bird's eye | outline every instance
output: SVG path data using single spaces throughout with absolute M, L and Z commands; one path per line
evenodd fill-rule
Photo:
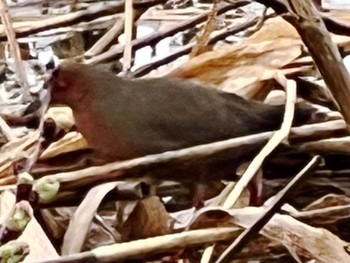
M 57 79 L 59 75 L 60 71 L 60 68 L 56 68 L 52 73 L 52 77 Z
M 51 70 L 55 70 L 56 66 L 55 62 L 52 58 L 50 61 L 50 63 L 49 61 L 46 65 L 46 70 L 49 70 L 47 71 Z

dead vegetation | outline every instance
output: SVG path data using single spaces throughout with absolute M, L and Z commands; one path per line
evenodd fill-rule
M 218 1 L 211 3 L 181 0 L 113 1 L 38 0 L 1 4 L 0 47 L 1 66 L 0 107 L 0 195 L 1 238 L 0 257 L 3 262 L 130 262 L 220 262 L 329 262 L 350 262 L 348 243 L 350 236 L 348 225 L 350 206 L 349 162 L 350 81 L 348 72 L 342 60 L 350 51 L 350 10 L 325 10 L 309 1 L 296 0 Z M 71 109 L 64 107 L 47 109 L 49 99 L 43 88 L 46 76 L 44 55 L 52 52 L 61 59 L 70 59 L 116 72 L 128 78 L 166 76 L 194 79 L 224 91 L 273 104 L 285 104 L 284 121 L 279 131 L 262 133 L 129 160 L 103 164 L 92 158 L 88 143 L 75 128 Z M 216 160 L 223 156 L 232 156 L 232 168 L 242 164 L 236 172 L 232 170 L 232 181 L 215 180 L 215 168 L 211 179 L 205 184 L 205 206 L 198 210 L 192 208 L 192 185 L 181 181 L 190 176 L 195 183 L 200 175 L 191 174 L 191 166 Z M 307 100 L 328 115 L 319 122 L 291 128 L 296 100 Z M 258 206 L 252 206 L 247 188 L 253 179 L 262 190 L 262 199 Z M 150 30 L 149 34 L 136 36 L 136 27 L 139 32 Z

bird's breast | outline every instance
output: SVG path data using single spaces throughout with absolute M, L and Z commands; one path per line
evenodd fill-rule
M 82 111 L 74 114 L 76 124 L 78 131 L 80 131 L 87 141 L 90 147 L 105 158 L 111 161 L 129 159 L 133 158 L 138 156 L 137 152 L 131 141 L 120 133 L 118 127 L 113 127 L 108 123 L 102 120 L 100 116 L 93 112 Z

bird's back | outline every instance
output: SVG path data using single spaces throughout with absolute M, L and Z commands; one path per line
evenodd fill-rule
M 270 130 L 277 129 L 280 125 L 283 113 L 280 107 L 265 105 L 261 103 L 245 100 L 237 95 L 225 93 L 203 87 L 185 80 L 163 78 L 131 81 L 119 78 L 106 72 L 99 74 L 99 79 L 94 78 L 98 87 L 93 105 L 94 113 L 102 119 L 101 123 L 105 124 L 109 127 L 100 127 L 100 137 L 101 145 L 108 143 L 108 134 L 104 130 L 113 130 L 118 136 L 118 141 L 123 141 L 131 146 L 136 155 L 143 155 L 162 152 L 216 141 Z M 116 154 L 120 158 L 129 158 L 122 153 L 123 147 L 119 147 L 119 152 L 116 148 Z M 113 85 L 107 84 L 101 84 L 105 80 L 111 80 L 112 76 L 114 81 Z M 112 142 L 109 147 L 114 147 Z

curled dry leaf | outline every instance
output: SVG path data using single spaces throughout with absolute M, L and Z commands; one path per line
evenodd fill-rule
M 244 97 L 250 98 L 254 98 L 266 88 L 264 81 L 272 79 L 276 72 L 292 63 L 301 56 L 304 46 L 297 32 L 293 26 L 280 17 L 276 17 L 265 21 L 264 26 L 254 34 L 248 38 L 233 45 L 209 52 L 207 52 L 191 59 L 170 73 L 169 75 L 184 78 L 195 78 L 206 84 L 211 84 L 223 90 L 236 93 Z M 299 63 L 292 68 L 284 69 L 283 72 L 287 74 L 304 74 L 310 70 L 310 61 L 305 61 L 305 63 Z M 350 38 L 345 36 L 332 35 L 332 39 L 339 45 L 345 47 L 350 44 Z
M 0 185 L 5 185 L 9 184 L 16 183 L 17 177 L 15 174 L 14 162 L 26 159 L 31 155 L 35 145 L 39 142 L 39 136 L 40 136 L 39 132 L 35 131 L 36 132 L 31 132 L 25 136 L 14 140 L 9 142 L 0 148 Z
M 329 194 L 327 195 L 326 195 L 313 202 L 303 209 L 303 211 L 311 211 L 313 210 L 325 208 L 333 206 L 340 206 L 349 205 L 350 203 L 350 197 L 349 197 L 345 195 Z
M 17 240 L 25 243 L 29 245 L 29 254 L 23 262 L 36 262 L 40 260 L 57 258 L 58 255 L 54 248 L 39 224 L 32 215 L 29 222 L 26 226 L 21 236 Z M 1 216 L 0 220 L 3 224 L 11 214 L 15 205 L 16 199 L 15 195 L 11 191 L 6 191 L 1 194 L 0 199 L 0 204 Z M 27 204 L 24 203 L 21 205 L 22 209 L 27 209 L 31 210 L 31 207 Z
M 29 132 L 28 135 L 10 142 L 1 147 L 0 154 L 0 163 L 2 164 L 6 162 L 7 161 L 16 161 L 27 157 L 31 154 L 29 154 L 30 150 L 39 140 L 40 135 L 39 132 Z
M 23 262 L 29 263 L 32 262 L 38 262 L 44 260 L 55 259 L 59 257 L 56 251 L 51 242 L 46 235 L 38 221 L 33 217 L 26 227 L 22 235 L 17 239 L 20 241 L 26 242 L 29 246 L 30 253 Z
M 345 252 L 344 247 L 347 243 L 336 236 L 327 230 L 313 227 L 299 221 L 288 215 L 275 214 L 274 216 L 265 226 L 260 232 L 263 236 L 276 241 L 282 244 L 290 250 L 293 254 L 302 256 L 308 259 L 313 259 L 319 262 L 324 262 L 343 263 L 350 262 L 350 256 Z M 253 223 L 264 211 L 265 207 L 247 207 L 235 209 L 226 210 L 215 208 L 207 208 L 201 209 L 198 213 L 197 219 L 195 220 L 196 224 L 208 222 L 208 217 L 215 217 L 217 221 L 216 225 L 237 225 L 246 228 L 251 227 Z M 231 216 L 231 221 L 228 216 L 224 216 L 224 212 Z M 204 217 L 207 220 L 203 221 Z
M 44 160 L 57 156 L 61 154 L 75 151 L 89 148 L 87 142 L 80 132 L 71 132 L 69 133 L 68 133 L 62 138 L 58 141 L 51 144 L 50 145 L 41 155 L 39 159 Z
M 75 123 L 72 110 L 68 107 L 50 107 L 45 115 L 46 120 L 47 119 L 49 118 L 53 119 L 58 127 L 66 131 L 69 131 Z
M 88 235 L 84 244 L 84 250 L 89 250 L 106 245 L 110 245 L 121 242 L 119 233 L 116 230 L 113 226 L 114 220 L 109 224 L 106 221 L 104 217 L 96 216 L 91 225 L 90 226 Z M 113 218 L 114 219 L 115 219 L 115 213 Z M 97 220 L 97 219 L 102 219 L 98 221 Z
M 161 201 L 156 196 L 152 196 L 138 202 L 132 213 L 131 213 L 126 221 L 123 225 L 122 230 L 122 235 L 124 240 L 127 241 L 144 238 L 163 235 L 170 233 L 170 226 L 171 222 L 170 217 Z
M 312 227 L 297 220 L 287 215 L 275 214 L 274 216 L 262 230 L 260 233 L 269 238 L 277 241 L 281 243 L 292 251 L 309 259 L 314 259 L 318 262 L 332 262 L 337 263 L 344 262 L 350 262 L 350 256 L 345 252 L 344 247 L 347 243 L 325 229 Z M 230 211 L 230 213 L 234 218 L 234 222 L 238 225 L 246 227 L 249 227 L 255 219 L 263 213 L 263 207 L 258 208 L 248 207 L 240 210 L 236 209 Z
M 288 211 L 293 217 L 304 222 L 312 222 L 312 224 L 317 226 L 326 228 L 339 236 L 343 230 L 340 226 L 340 228 L 336 227 L 349 220 L 350 202 L 350 198 L 344 195 L 329 194 L 320 198 L 309 205 L 302 210 L 304 211 L 299 211 L 290 206 L 285 205 L 283 208 L 284 211 Z
M 264 26 L 259 31 L 248 38 L 234 45 L 210 52 L 205 53 L 192 59 L 172 72 L 170 75 L 185 78 L 195 78 L 205 83 L 209 83 L 229 92 L 234 92 L 246 97 L 251 97 L 265 87 L 258 84 L 262 81 L 272 79 L 278 70 L 290 63 L 301 55 L 303 46 L 301 41 L 295 33 L 295 29 L 292 27 L 282 28 L 278 18 L 268 20 Z
M 76 209 L 76 207 L 55 207 L 53 208 L 44 209 L 41 211 L 41 215 L 50 232 L 51 236 L 56 239 L 62 239 L 67 228 L 70 219 L 73 215 Z
M 88 193 L 83 201 L 79 206 L 75 212 L 69 223 L 68 228 L 64 236 L 62 247 L 62 254 L 66 255 L 80 252 L 82 250 L 84 242 L 86 238 L 88 233 L 89 227 L 97 210 L 105 196 L 118 185 L 118 182 L 110 182 L 93 187 Z

